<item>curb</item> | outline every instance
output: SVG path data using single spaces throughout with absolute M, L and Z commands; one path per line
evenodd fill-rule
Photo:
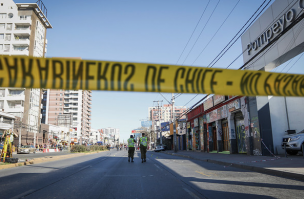
M 295 173 L 293 173 L 282 171 L 275 170 L 252 166 L 234 163 L 230 163 L 216 160 L 206 159 L 200 159 L 185 155 L 175 154 L 176 153 L 163 152 L 163 151 L 160 153 L 164 153 L 169 155 L 182 157 L 195 160 L 202 161 L 206 162 L 213 163 L 225 166 L 231 166 L 231 167 L 243 169 L 261 173 L 271 175 L 288 178 L 295 179 L 299 180 L 304 181 L 304 175 Z
M 0 170 L 7 169 L 11 168 L 24 166 L 34 164 L 49 162 L 59 160 L 73 158 L 75 157 L 87 155 L 99 153 L 106 152 L 107 150 L 105 151 L 96 151 L 88 153 L 74 153 L 66 155 L 57 156 L 53 157 L 54 156 L 49 156 L 38 158 L 34 158 L 30 160 L 31 161 L 17 163 L 4 165 L 0 165 Z

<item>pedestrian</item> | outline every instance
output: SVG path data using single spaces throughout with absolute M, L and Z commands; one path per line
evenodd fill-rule
M 136 143 L 133 137 L 133 135 L 130 135 L 130 138 L 128 140 L 128 161 L 129 163 L 131 158 L 131 162 L 135 162 L 132 160 L 134 159 L 135 143 Z
M 140 148 L 142 163 L 145 162 L 146 162 L 146 158 L 147 146 L 147 136 L 146 138 L 144 133 L 142 133 L 142 137 L 140 139 Z

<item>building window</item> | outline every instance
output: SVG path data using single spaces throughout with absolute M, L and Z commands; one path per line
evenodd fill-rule
M 3 40 L 4 38 L 4 34 L 0 34 L 0 40 Z
M 8 23 L 6 29 L 8 30 L 12 30 L 12 23 Z
M 9 52 L 10 50 L 10 44 L 5 44 L 4 47 L 4 52 Z
M 0 13 L 0 20 L 2 18 L 3 19 L 7 17 L 7 14 L 5 13 Z
M 60 98 L 60 101 L 62 101 L 62 98 Z
M 5 28 L 5 24 L 4 23 L 0 23 L 0 30 L 4 30 Z

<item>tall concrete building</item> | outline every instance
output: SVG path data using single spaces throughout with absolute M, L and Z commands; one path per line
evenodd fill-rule
M 48 89 L 44 91 L 42 103 L 43 104 L 42 115 L 42 120 L 45 124 L 49 124 L 63 126 L 69 126 L 75 130 L 71 138 L 76 138 L 78 143 L 88 143 L 91 129 L 91 112 L 92 96 L 91 91 L 77 90 L 60 90 Z M 66 124 L 70 122 L 70 125 Z
M 148 110 L 149 120 L 154 121 L 158 121 L 158 115 L 160 116 L 160 120 L 163 122 L 171 122 L 173 119 L 173 113 L 175 117 L 176 118 L 182 117 L 179 119 L 185 119 L 186 117 L 186 115 L 181 116 L 183 112 L 184 112 L 188 109 L 184 106 L 174 106 L 174 110 L 172 110 L 172 105 L 170 104 L 164 104 L 163 106 L 157 107 L 149 107 Z
M 52 27 L 47 18 L 47 10 L 43 3 L 39 0 L 35 3 L 16 3 L 12 0 L 0 0 L 0 55 L 17 55 L 41 57 L 45 57 L 47 43 L 46 36 L 47 29 L 52 28 Z M 42 144 L 42 138 L 33 139 L 39 131 L 40 125 L 40 113 L 41 93 L 41 89 L 10 88 L 0 88 L 0 111 L 6 112 L 21 118 L 25 126 L 22 130 L 21 142 L 24 144 L 26 142 L 35 143 L 36 141 Z

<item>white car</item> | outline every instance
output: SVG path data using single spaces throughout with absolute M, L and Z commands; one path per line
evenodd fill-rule
M 300 132 L 295 134 L 291 134 L 283 136 L 282 143 L 282 148 L 283 150 L 286 144 L 286 152 L 290 155 L 295 155 L 300 151 L 302 151 L 302 146 L 304 143 L 304 131 L 302 131 Z
M 156 147 L 154 151 L 157 152 L 161 151 L 165 151 L 165 147 L 166 149 L 165 145 L 160 145 L 156 146 Z

